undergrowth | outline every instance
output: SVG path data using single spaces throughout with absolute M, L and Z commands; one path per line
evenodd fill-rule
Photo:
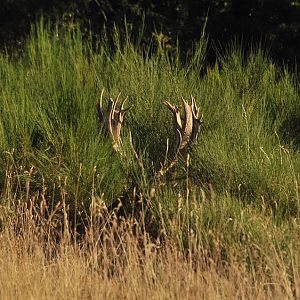
M 9 220 L 18 214 L 19 205 L 29 205 L 38 216 L 43 211 L 42 225 L 58 214 L 55 230 L 69 232 L 75 237 L 89 228 L 88 212 L 98 198 L 121 219 L 146 217 L 142 228 L 154 239 L 166 240 L 171 239 L 185 251 L 192 248 L 191 239 L 213 260 L 217 255 L 223 263 L 231 260 L 231 250 L 235 249 L 234 259 L 243 261 L 250 269 L 267 264 L 278 255 L 287 273 L 293 274 L 293 254 L 298 251 L 299 219 L 299 169 L 300 165 L 298 121 L 300 116 L 298 80 L 295 74 L 278 68 L 261 48 L 246 53 L 237 45 L 233 46 L 211 66 L 205 66 L 206 36 L 202 36 L 189 62 L 181 63 L 179 47 L 170 49 L 156 40 L 147 48 L 138 42 L 132 43 L 130 29 L 125 37 L 120 38 L 116 29 L 113 45 L 104 38 L 96 42 L 90 37 L 84 37 L 77 26 L 62 28 L 48 26 L 42 20 L 33 30 L 22 53 L 14 54 L 0 53 L 0 164 L 1 207 L 0 228 L 7 228 Z M 153 175 L 164 161 L 168 142 L 171 150 L 175 141 L 170 112 L 161 104 L 166 100 L 180 104 L 180 97 L 188 99 L 192 93 L 205 118 L 197 144 L 193 145 L 188 157 L 182 157 L 163 185 L 153 181 Z M 101 133 L 97 120 L 96 105 L 103 87 L 105 98 L 128 95 L 131 109 L 126 118 L 122 137 L 125 156 L 119 155 L 112 150 L 111 143 Z M 135 150 L 140 159 L 138 163 L 130 145 L 130 135 Z M 296 285 L 291 274 L 289 280 Z M 267 255 L 272 247 L 273 254 Z

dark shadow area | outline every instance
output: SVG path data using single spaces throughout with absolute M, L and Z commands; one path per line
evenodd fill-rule
M 54 0 L 50 1 L 40 0 L 2 0 L 0 10 L 0 43 L 2 47 L 21 46 L 25 38 L 30 31 L 30 27 L 41 15 L 53 21 L 57 21 L 62 25 L 79 22 L 83 31 L 91 31 L 96 37 L 102 33 L 104 27 L 112 34 L 115 23 L 119 28 L 124 28 L 124 20 L 135 28 L 133 36 L 138 39 L 140 30 L 145 31 L 143 39 L 146 44 L 153 38 L 153 34 L 161 32 L 168 40 L 171 45 L 175 45 L 178 39 L 184 54 L 188 54 L 193 49 L 195 41 L 199 40 L 204 24 L 206 24 L 206 31 L 212 44 L 226 45 L 235 38 L 242 39 L 247 43 L 257 44 L 262 43 L 270 48 L 270 55 L 278 62 L 293 65 L 299 60 L 300 34 L 300 1 L 282 0 L 262 1 L 230 0 L 226 1 L 214 0 L 192 0 L 186 1 L 176 0 L 152 1 L 134 0 L 80 0 L 76 1 L 66 0 Z M 212 46 L 207 57 L 208 61 L 214 61 L 215 53 Z
M 298 150 L 300 149 L 300 115 L 296 113 L 294 113 L 284 122 L 283 123 L 280 129 L 279 133 L 284 143 L 287 144 L 291 145 Z

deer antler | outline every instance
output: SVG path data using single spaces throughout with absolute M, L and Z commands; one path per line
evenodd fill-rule
M 124 108 L 124 105 L 128 98 L 127 96 L 122 102 L 121 105 L 120 110 L 115 110 L 121 93 L 120 92 L 115 100 L 110 98 L 108 102 L 107 111 L 105 116 L 103 110 L 103 104 L 102 106 L 103 99 L 104 89 L 103 89 L 100 96 L 100 99 L 97 106 L 98 116 L 98 120 L 100 124 L 104 123 L 103 131 L 104 129 L 104 134 L 110 138 L 112 142 L 114 150 L 118 151 L 120 147 L 121 143 L 121 130 L 124 119 L 125 113 L 131 108 Z M 118 116 L 115 120 L 115 113 Z
M 165 162 L 161 169 L 156 173 L 155 177 L 161 177 L 165 175 L 176 163 L 178 159 L 178 155 L 184 153 L 188 145 L 190 145 L 198 140 L 197 139 L 201 124 L 203 123 L 203 115 L 199 116 L 199 110 L 196 104 L 195 100 L 193 96 L 191 96 L 191 100 L 192 104 L 188 104 L 183 98 L 181 98 L 184 109 L 184 119 L 182 120 L 178 106 L 174 105 L 167 101 L 164 102 L 167 108 L 172 112 L 173 116 L 173 123 L 174 129 L 176 133 L 176 148 L 174 156 L 168 164 Z

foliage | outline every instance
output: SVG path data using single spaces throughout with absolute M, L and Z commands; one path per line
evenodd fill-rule
M 145 16 L 146 33 L 144 37 L 147 43 L 151 38 L 153 32 L 161 32 L 172 38 L 174 45 L 178 37 L 181 44 L 181 49 L 187 52 L 191 49 L 191 42 L 200 39 L 202 25 L 207 22 L 206 29 L 214 45 L 219 44 L 224 45 L 236 38 L 245 41 L 250 44 L 262 43 L 270 48 L 270 52 L 274 58 L 293 64 L 299 57 L 299 32 L 300 5 L 299 1 L 285 0 L 266 1 L 258 0 L 252 1 L 226 0 L 192 0 L 188 1 L 170 0 L 159 1 L 155 0 L 148 1 L 138 0 L 81 0 L 77 1 L 67 0 L 40 1 L 36 0 L 25 1 L 21 0 L 2 0 L 0 11 L 0 39 L 4 44 L 8 45 L 28 33 L 32 22 L 42 14 L 52 19 L 59 20 L 63 23 L 67 23 L 73 20 L 82 24 L 82 30 L 91 30 L 96 35 L 100 34 L 104 26 L 112 32 L 115 23 L 119 26 L 124 24 L 124 18 L 136 28 L 140 26 Z M 214 51 L 210 51 L 209 56 L 210 60 L 214 61 L 215 57 Z
M 26 237 L 26 228 L 32 229 L 35 237 L 40 230 L 43 241 L 55 240 L 57 232 L 75 237 L 78 232 L 83 233 L 80 238 L 91 238 L 81 249 L 97 250 L 104 233 L 111 234 L 109 227 L 118 228 L 119 219 L 114 219 L 114 226 L 102 213 L 116 207 L 120 200 L 124 209 L 123 215 L 134 228 L 143 228 L 143 236 L 174 242 L 184 254 L 200 253 L 206 262 L 214 261 L 218 268 L 235 258 L 244 269 L 249 268 L 252 274 L 263 272 L 264 283 L 277 279 L 268 270 L 277 263 L 276 271 L 284 269 L 289 279 L 285 286 L 295 286 L 294 271 L 294 254 L 299 252 L 299 176 L 300 162 L 298 121 L 300 117 L 298 80 L 286 70 L 281 71 L 259 48 L 247 54 L 235 44 L 211 67 L 205 67 L 207 39 L 203 34 L 189 60 L 183 66 L 179 57 L 181 49 L 168 46 L 168 39 L 162 35 L 156 36 L 158 47 L 142 45 L 142 39 L 131 41 L 129 29 L 123 30 L 129 34 L 123 38 L 115 29 L 113 50 L 105 39 L 95 42 L 92 36 L 84 36 L 76 24 L 62 29 L 57 25 L 49 25 L 42 20 L 32 31 L 23 53 L 0 54 L 0 162 L 2 166 L 0 176 L 0 233 L 9 226 L 11 220 L 20 220 L 11 226 Z M 190 150 L 190 157 L 181 157 L 172 173 L 161 185 L 153 181 L 153 173 L 165 159 L 167 139 L 171 147 L 175 141 L 170 112 L 162 104 L 165 99 L 179 104 L 181 95 L 188 99 L 191 93 L 195 96 L 205 120 L 198 143 Z M 110 142 L 102 134 L 97 122 L 96 105 L 103 87 L 105 90 L 105 100 L 118 94 L 127 95 L 132 108 L 127 116 L 123 136 L 123 156 L 113 152 Z M 140 162 L 136 159 L 130 144 L 129 131 Z M 114 244 L 115 249 L 124 249 L 118 244 Z M 27 221 L 36 224 L 26 226 Z M 133 221 L 128 215 L 136 217 Z

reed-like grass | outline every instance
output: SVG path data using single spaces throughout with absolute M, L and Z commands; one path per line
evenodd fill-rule
M 213 217 L 210 222 L 218 225 L 201 234 L 190 232 L 187 237 L 187 244 L 183 245 L 171 234 L 163 240 L 153 240 L 143 228 L 146 214 L 142 214 L 138 220 L 131 218 L 121 221 L 109 212 L 102 199 L 95 199 L 86 216 L 88 223 L 86 234 L 75 240 L 71 238 L 74 231 L 67 229 L 69 222 L 67 210 L 62 199 L 62 207 L 49 217 L 46 213 L 48 209 L 45 200 L 37 210 L 36 199 L 31 198 L 29 204 L 19 204 L 16 208 L 16 215 L 4 214 L 2 209 L 0 216 L 5 219 L 6 226 L 0 231 L 0 299 L 139 299 L 143 297 L 155 299 L 284 299 L 296 299 L 300 296 L 299 273 L 299 251 L 294 247 L 288 247 L 288 252 L 283 252 L 278 244 L 282 239 L 283 230 L 275 227 L 270 220 L 259 220 L 261 213 L 250 209 L 243 212 L 239 219 L 233 213 L 231 220 L 223 215 L 224 222 L 219 222 Z M 247 244 L 247 248 L 232 247 L 230 240 L 224 252 L 224 239 L 219 235 L 221 227 L 226 227 L 236 233 L 248 229 L 241 238 L 241 243 Z M 185 221 L 177 210 L 172 220 L 172 230 L 178 230 L 178 237 Z M 218 205 L 214 203 L 209 214 L 205 209 L 197 212 L 201 219 L 217 216 Z M 263 244 L 253 234 L 253 226 L 257 226 L 257 231 L 264 232 Z M 210 251 L 203 243 L 203 239 L 210 239 L 212 244 Z M 59 232 L 55 224 L 64 224 L 65 228 Z M 189 212 L 196 213 L 193 207 Z M 252 220 L 248 219 L 251 213 Z
M 22 52 L 0 54 L 0 158 L 1 212 L 0 216 L 1 240 L 0 263 L 7 252 L 22 246 L 22 240 L 11 231 L 11 226 L 23 233 L 30 232 L 11 221 L 20 218 L 18 208 L 25 203 L 36 217 L 35 228 L 54 221 L 53 236 L 61 231 L 76 237 L 78 233 L 87 234 L 91 228 L 90 208 L 100 199 L 108 207 L 119 199 L 125 209 L 121 215 L 130 218 L 144 216 L 144 221 L 138 225 L 155 239 L 171 241 L 158 256 L 154 255 L 136 274 L 120 266 L 123 274 L 104 281 L 108 290 L 126 292 L 127 276 L 142 273 L 149 263 L 153 268 L 159 287 L 147 276 L 136 282 L 136 297 L 165 290 L 165 297 L 181 297 L 180 283 L 167 287 L 165 282 L 173 281 L 172 264 L 178 265 L 194 283 L 188 293 L 198 286 L 200 290 L 190 295 L 202 295 L 205 282 L 209 282 L 211 297 L 226 296 L 227 288 L 238 297 L 250 296 L 249 285 L 263 298 L 276 293 L 291 297 L 299 292 L 298 258 L 299 216 L 299 174 L 300 160 L 299 149 L 300 137 L 299 133 L 300 107 L 298 81 L 295 74 L 279 67 L 259 48 L 245 54 L 239 46 L 232 47 L 211 66 L 205 66 L 206 37 L 202 37 L 189 60 L 182 64 L 178 47 L 170 48 L 158 40 L 147 48 L 139 42 L 132 43 L 130 35 L 120 38 L 117 29 L 113 42 L 104 39 L 95 41 L 90 37 L 84 36 L 76 26 L 52 27 L 41 21 L 33 30 Z M 166 99 L 179 104 L 181 96 L 187 98 L 193 94 L 204 116 L 204 123 L 197 143 L 186 157 L 181 158 L 172 173 L 162 185 L 153 181 L 153 174 L 164 160 L 168 139 L 171 152 L 174 136 L 170 112 L 162 104 Z M 123 156 L 114 152 L 109 141 L 103 137 L 97 123 L 96 105 L 103 87 L 105 98 L 116 97 L 119 92 L 129 96 L 129 103 L 132 107 L 126 118 L 123 134 Z M 52 285 L 57 286 L 55 271 L 64 272 L 66 281 L 73 267 L 83 266 L 85 273 L 75 273 L 87 281 L 87 292 L 95 296 L 90 287 L 103 276 L 100 268 L 90 268 L 89 259 L 95 258 L 84 249 L 63 248 L 64 254 L 56 260 L 54 269 L 40 269 L 46 278 L 45 287 L 53 274 Z M 21 270 L 29 272 L 25 267 L 41 268 L 45 261 L 51 265 L 42 250 L 42 243 L 32 244 L 26 239 L 24 247 L 38 247 Z M 177 250 L 182 256 L 192 252 L 201 253 L 201 266 L 194 272 L 190 266 L 191 261 L 177 258 Z M 140 158 L 138 163 L 130 146 L 130 130 L 134 147 Z M 42 290 L 46 298 L 58 298 L 50 291 Z M 101 248 L 99 257 L 104 259 L 107 250 Z M 69 258 L 79 255 L 72 265 L 68 265 Z M 4 247 L 7 236 L 14 242 Z M 97 276 L 89 281 L 90 271 Z M 121 247 L 115 239 L 112 247 Z M 13 277 L 13 268 L 5 273 Z M 134 255 L 140 256 L 142 252 L 135 250 Z M 218 288 L 218 279 L 225 285 Z M 139 289 L 145 283 L 149 289 Z M 15 261 L 15 268 L 20 268 L 19 262 Z M 73 297 L 80 297 L 77 289 Z M 130 243 L 135 243 L 132 235 Z

